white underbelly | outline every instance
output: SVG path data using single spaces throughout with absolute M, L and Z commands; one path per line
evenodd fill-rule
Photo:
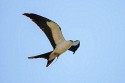
M 63 42 L 56 46 L 58 47 L 55 48 L 55 52 L 61 54 L 66 51 L 71 47 L 72 43 L 68 41 L 65 41 Z
M 63 42 L 58 45 L 57 46 L 53 52 L 51 54 L 49 58 L 49 60 L 51 60 L 57 57 L 61 54 L 68 50 L 72 45 L 72 42 L 66 41 L 64 42 Z

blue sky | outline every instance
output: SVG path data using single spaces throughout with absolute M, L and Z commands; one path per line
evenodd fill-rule
M 10 0 L 1 0 L 0 7 L 0 14 L 1 18 L 0 23 L 0 77 L 0 83 L 125 83 L 125 0 L 30 0 L 32 1 L 26 0 L 19 0 L 21 1 L 14 0 L 8 1 Z M 46 17 L 53 20 L 59 24 L 66 39 L 69 40 L 81 40 L 81 46 L 73 56 L 72 52 L 68 51 L 60 56 L 58 60 L 53 63 L 47 68 L 45 66 L 47 60 L 41 59 L 28 60 L 26 57 L 40 54 L 51 51 L 52 48 L 48 40 L 45 35 L 31 20 L 21 14 L 26 13 L 24 12 L 31 13 L 35 13 Z

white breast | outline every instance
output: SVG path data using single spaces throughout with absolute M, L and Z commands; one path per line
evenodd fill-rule
M 73 42 L 69 41 L 63 41 L 59 43 L 55 49 L 51 54 L 49 60 L 51 60 L 55 58 L 66 51 L 72 46 Z

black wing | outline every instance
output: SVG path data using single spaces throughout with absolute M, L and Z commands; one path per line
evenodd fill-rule
M 46 23 L 49 22 L 51 22 L 51 20 L 41 16 L 31 13 L 25 13 L 22 15 L 24 15 L 30 18 L 30 20 L 31 18 L 33 22 L 35 22 L 46 35 L 50 42 L 53 48 L 55 48 L 56 44 L 52 35 L 52 32 L 50 28 Z
M 75 40 L 77 41 L 74 41 L 74 43 L 68 50 L 72 51 L 73 53 L 74 54 L 77 49 L 78 49 L 80 45 L 80 41 L 79 40 Z

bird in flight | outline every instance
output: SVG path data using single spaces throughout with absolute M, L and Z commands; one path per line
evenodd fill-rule
M 78 49 L 80 45 L 80 41 L 78 40 L 75 41 L 71 40 L 67 40 L 69 41 L 65 40 L 65 39 L 62 34 L 60 26 L 58 24 L 51 20 L 42 16 L 32 13 L 24 13 L 23 15 L 27 16 L 28 17 L 39 26 L 39 27 L 45 34 L 49 40 L 53 48 L 53 51 L 47 52 L 47 53 L 34 56 L 28 57 L 28 59 L 41 58 L 47 59 L 47 63 L 46 67 L 48 67 L 53 61 L 56 57 L 58 58 L 61 54 L 68 50 L 73 52 L 73 55 L 77 49 Z

